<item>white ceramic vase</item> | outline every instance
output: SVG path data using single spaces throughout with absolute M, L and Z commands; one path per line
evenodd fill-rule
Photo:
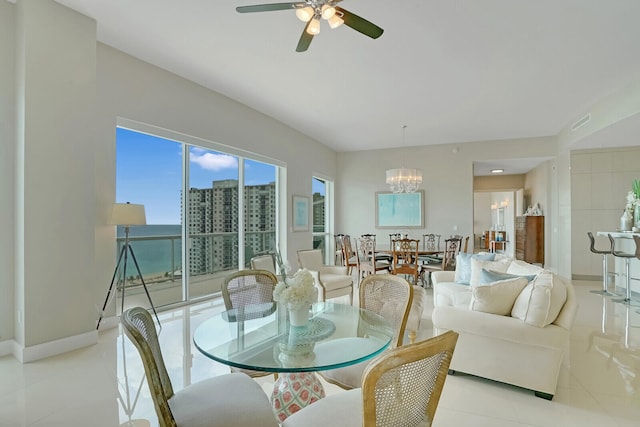
M 296 309 L 289 309 L 289 317 L 291 326 L 305 326 L 309 319 L 309 307 L 305 305 L 303 307 Z

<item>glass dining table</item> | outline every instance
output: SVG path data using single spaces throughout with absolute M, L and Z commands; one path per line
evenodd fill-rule
M 286 308 L 276 303 L 263 303 L 226 311 L 203 322 L 194 332 L 193 340 L 196 347 L 203 355 L 216 361 L 236 368 L 275 373 L 279 373 L 270 399 L 275 413 L 280 422 L 303 407 L 325 396 L 323 386 L 314 372 L 347 366 L 368 360 L 385 350 L 389 345 L 394 334 L 393 328 L 386 319 L 373 312 L 348 305 L 325 302 L 313 303 L 310 312 L 310 319 L 306 326 L 290 326 Z

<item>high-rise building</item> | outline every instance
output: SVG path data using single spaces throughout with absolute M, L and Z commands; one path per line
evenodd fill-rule
M 209 273 L 238 268 L 238 235 L 239 225 L 238 180 L 229 180 L 212 181 L 212 187 L 203 189 L 191 188 L 189 192 L 188 233 L 191 239 L 189 250 L 190 273 L 193 275 Z M 275 181 L 268 184 L 244 186 L 244 201 L 245 259 L 247 263 L 253 255 L 275 249 L 276 215 L 276 202 Z

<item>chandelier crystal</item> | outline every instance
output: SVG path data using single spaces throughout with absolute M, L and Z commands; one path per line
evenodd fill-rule
M 400 168 L 390 169 L 386 171 L 386 183 L 390 186 L 390 190 L 394 193 L 411 193 L 416 192 L 422 182 L 422 174 L 419 169 L 409 168 L 405 168 L 404 165 Z M 403 147 L 405 140 L 405 130 L 407 126 L 403 124 Z

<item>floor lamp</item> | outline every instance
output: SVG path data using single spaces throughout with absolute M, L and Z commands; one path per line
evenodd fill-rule
M 146 219 L 144 206 L 139 204 L 132 204 L 128 203 L 116 203 L 113 205 L 109 221 L 109 225 L 119 225 L 124 226 L 125 236 L 125 242 L 119 254 L 118 260 L 112 278 L 97 324 L 96 330 L 98 329 L 107 305 L 112 293 L 116 276 L 122 264 L 122 271 L 123 283 L 121 305 L 121 314 L 124 310 L 124 295 L 127 275 L 126 277 L 128 257 L 131 256 L 149 302 L 159 324 L 160 322 L 136 258 L 132 248 L 129 242 L 129 233 L 131 225 L 146 225 Z

